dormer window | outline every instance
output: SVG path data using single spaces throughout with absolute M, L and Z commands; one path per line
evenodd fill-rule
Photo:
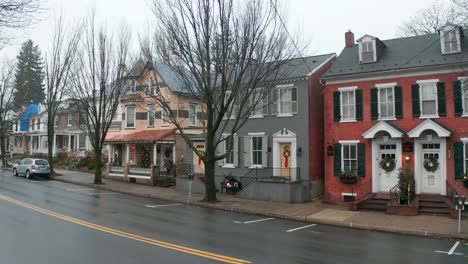
M 136 93 L 136 81 L 134 80 L 132 80 L 130 84 L 131 93 Z
M 362 58 L 361 63 L 364 63 L 375 62 L 374 53 L 374 41 L 365 41 L 367 42 L 362 42 L 361 47 L 362 45 L 361 49 L 362 55 L 361 53 Z
M 442 54 L 448 54 L 457 53 L 461 52 L 461 37 L 463 36 L 463 32 L 459 26 L 452 24 L 449 23 L 440 28 L 439 30 Z

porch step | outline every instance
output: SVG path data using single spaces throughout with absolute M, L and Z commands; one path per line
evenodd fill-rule
M 420 201 L 420 202 L 419 206 L 422 207 L 439 208 L 447 208 L 447 206 L 444 201 L 440 202 L 433 202 L 425 200 L 426 201 Z
M 444 214 L 449 215 L 449 209 L 447 208 L 421 208 L 420 206 L 419 211 L 419 213 L 430 214 Z
M 419 213 L 426 214 L 447 215 L 450 213 L 449 208 L 445 202 L 444 197 L 439 195 L 421 195 L 419 198 Z
M 359 210 L 363 210 L 378 211 L 386 211 L 386 205 L 373 204 L 369 204 L 365 203 L 363 204 L 359 204 L 358 207 Z

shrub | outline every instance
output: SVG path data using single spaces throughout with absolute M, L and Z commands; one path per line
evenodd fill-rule
M 66 152 L 58 152 L 57 155 L 57 159 L 60 160 L 68 160 L 68 153 Z

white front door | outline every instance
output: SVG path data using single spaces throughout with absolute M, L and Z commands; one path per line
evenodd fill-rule
M 378 146 L 378 160 L 377 158 L 376 163 L 378 174 L 379 188 L 379 192 L 387 192 L 395 186 L 398 182 L 398 164 L 401 158 L 400 157 L 399 148 L 397 148 L 397 143 L 379 143 Z M 388 172 L 383 169 L 380 165 L 381 161 L 386 158 L 390 158 L 394 160 L 395 165 L 392 171 Z
M 421 158 L 419 164 L 420 164 L 421 178 L 421 188 L 422 193 L 427 193 L 442 194 L 443 181 L 441 173 L 441 165 L 442 161 L 441 156 L 442 156 L 441 147 L 441 143 L 421 143 Z

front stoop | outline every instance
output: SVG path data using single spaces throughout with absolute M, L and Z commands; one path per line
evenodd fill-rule
M 387 205 L 390 201 L 390 197 L 387 195 L 379 194 L 375 194 L 375 195 L 366 200 L 365 200 L 361 202 L 357 205 L 358 210 L 377 211 L 382 212 L 386 212 L 387 208 Z
M 419 203 L 419 208 L 418 213 L 420 214 L 437 215 L 450 216 L 450 208 L 446 202 L 446 197 L 439 195 L 435 195 L 421 194 L 419 197 L 420 202 Z

